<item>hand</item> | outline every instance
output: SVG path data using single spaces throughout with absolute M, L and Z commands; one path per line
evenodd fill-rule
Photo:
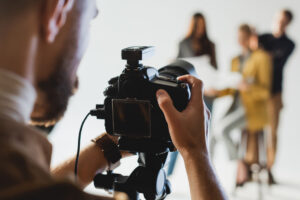
M 211 88 L 207 89 L 204 90 L 204 95 L 208 97 L 214 97 L 218 96 L 218 92 L 219 94 L 218 90 Z
M 249 84 L 244 80 L 240 82 L 238 86 L 238 90 L 242 92 L 244 92 L 248 90 L 249 88 Z
M 203 100 L 203 86 L 202 81 L 194 77 L 189 75 L 184 75 L 186 76 L 179 77 L 178 80 L 185 82 L 189 84 L 191 88 L 192 94 L 190 101 L 187 107 L 184 111 L 180 112 L 173 106 L 172 100 L 166 91 L 162 90 L 157 91 L 157 97 L 158 103 L 165 116 L 168 125 L 171 138 L 175 146 L 179 151 L 183 157 L 200 153 L 204 153 L 208 156 L 207 145 L 208 127 L 209 123 L 210 113 L 205 104 Z
M 113 136 L 108 134 L 109 133 L 105 133 L 101 135 L 103 135 L 105 134 L 116 144 L 118 144 L 119 137 L 117 136 Z
M 119 136 L 113 136 L 108 134 L 109 133 L 105 133 L 103 134 L 107 134 L 107 136 L 116 144 L 118 144 Z M 129 157 L 135 155 L 127 151 L 121 151 L 122 158 L 124 158 Z
M 190 75 L 185 75 L 177 79 L 187 83 L 191 86 L 192 95 L 188 105 L 184 111 L 180 112 L 173 106 L 172 100 L 166 91 L 162 90 L 157 91 L 157 97 L 158 103 L 165 116 L 169 129 L 172 141 L 183 157 L 188 177 L 190 188 L 191 200 L 206 199 L 226 200 L 226 197 L 219 184 L 215 175 L 209 159 L 207 147 L 207 140 L 209 123 L 210 113 L 203 100 L 203 85 L 201 81 Z

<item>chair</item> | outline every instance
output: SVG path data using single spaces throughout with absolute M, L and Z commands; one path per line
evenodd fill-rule
M 264 180 L 263 182 L 262 174 L 266 171 L 267 171 L 266 165 L 267 161 L 267 140 L 266 133 L 268 133 L 264 130 L 250 133 L 249 131 L 245 130 L 242 133 L 241 142 L 239 146 L 239 155 L 247 165 L 249 167 L 250 173 L 249 181 L 247 182 L 256 182 L 258 185 L 258 199 L 261 200 L 263 199 L 263 191 L 262 189 Z M 235 195 L 238 187 L 235 187 L 233 194 Z

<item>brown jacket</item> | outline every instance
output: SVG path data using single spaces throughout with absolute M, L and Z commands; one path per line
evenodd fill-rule
M 251 82 L 250 86 L 248 90 L 240 93 L 243 104 L 245 108 L 247 124 L 247 128 L 250 132 L 254 132 L 262 130 L 268 123 L 267 105 L 269 100 L 270 96 L 272 70 L 272 63 L 271 58 L 265 51 L 261 50 L 257 50 L 252 53 L 249 59 L 245 62 L 243 72 L 242 70 L 243 79 L 247 81 L 247 82 Z M 237 57 L 232 60 L 232 64 L 231 69 L 234 72 L 238 72 L 240 71 L 239 67 L 240 65 L 238 57 Z M 230 95 L 235 94 L 236 90 L 232 89 L 227 89 L 222 91 L 221 91 L 219 96 Z
M 85 193 L 79 188 L 69 181 L 65 180 L 55 180 L 50 173 L 50 165 L 52 150 L 52 146 L 41 132 L 35 129 L 14 121 L 0 117 L 0 199 L 3 200 L 79 200 L 99 200 L 112 199 L 110 198 L 97 197 Z

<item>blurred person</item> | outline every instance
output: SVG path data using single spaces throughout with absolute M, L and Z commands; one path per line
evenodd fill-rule
M 36 124 L 50 126 L 62 118 L 67 107 L 69 98 L 75 91 L 78 85 L 78 80 L 76 74 L 78 66 L 86 47 L 90 23 L 98 14 L 95 0 L 84 1 L 80 0 L 0 0 L 0 7 L 0 115 L 0 200 L 61 199 L 112 199 L 87 194 L 82 191 L 93 179 L 96 172 L 106 170 L 113 160 L 105 154 L 107 150 L 104 146 L 108 145 L 112 148 L 116 146 L 116 139 L 105 134 L 98 138 L 102 142 L 107 144 L 102 147 L 92 143 L 80 152 L 78 182 L 74 183 L 65 177 L 74 173 L 75 157 L 50 170 L 52 147 L 51 143 L 47 140 L 45 133 L 28 125 L 30 119 Z M 174 108 L 172 101 L 166 91 L 160 89 L 157 93 L 157 99 L 160 107 L 165 115 L 173 143 L 183 156 L 190 185 L 191 199 L 226 199 L 212 168 L 208 155 L 206 139 L 209 113 L 204 104 L 202 93 L 203 87 L 201 81 L 191 76 L 184 76 L 178 79 L 190 84 L 192 92 L 191 99 L 187 108 L 181 113 Z M 113 154 L 119 157 L 124 157 L 128 154 L 114 149 Z M 126 199 L 121 193 L 113 199 Z
M 268 124 L 268 117 L 267 106 L 270 94 L 271 80 L 271 67 L 272 63 L 271 58 L 268 53 L 259 48 L 258 47 L 258 42 L 257 35 L 253 33 L 249 25 L 245 24 L 239 27 L 239 42 L 245 53 L 237 57 L 232 60 L 232 71 L 237 72 L 241 72 L 243 79 L 239 85 L 237 90 L 229 88 L 221 91 L 214 91 L 219 98 L 225 95 L 238 95 L 238 104 L 244 108 L 244 112 L 237 113 L 240 119 L 236 117 L 231 124 L 237 123 L 235 127 L 244 128 L 247 134 L 247 140 L 245 144 L 240 146 L 240 152 L 238 164 L 236 185 L 241 186 L 250 179 L 250 166 L 255 163 L 259 164 L 258 145 L 259 139 L 262 134 L 264 129 Z M 229 134 L 224 136 L 228 147 L 231 145 L 235 147 Z
M 211 142 L 210 147 L 210 152 L 212 159 L 213 157 L 216 143 L 220 140 L 224 140 L 226 148 L 228 152 L 228 156 L 230 160 L 234 160 L 238 159 L 238 143 L 235 143 L 232 138 L 232 132 L 235 128 L 241 131 L 246 127 L 246 121 L 245 110 L 243 105 L 241 101 L 240 94 L 239 90 L 228 89 L 221 91 L 217 91 L 212 89 L 206 92 L 213 96 L 221 97 L 225 95 L 232 95 L 233 99 L 232 103 L 222 119 L 218 122 L 214 128 Z M 249 26 L 244 24 L 239 27 L 238 34 L 238 44 L 240 45 L 242 53 L 236 57 L 232 60 L 231 65 L 231 72 L 237 72 L 242 74 L 246 64 L 251 55 L 250 44 L 251 30 Z
M 201 13 L 195 13 L 192 18 L 188 32 L 186 37 L 180 42 L 179 47 L 178 58 L 196 57 L 199 56 L 205 55 L 209 56 L 210 60 L 210 64 L 216 69 L 217 69 L 217 65 L 215 48 L 215 44 L 210 40 L 208 35 L 206 26 L 207 27 L 205 18 L 203 14 Z
M 241 154 L 242 159 L 238 162 L 236 186 L 241 186 L 252 178 L 251 175 L 252 173 L 250 167 L 253 164 L 257 164 L 262 168 L 266 167 L 264 159 L 265 155 L 264 146 L 264 135 L 264 130 L 269 124 L 268 108 L 267 107 L 269 101 L 272 78 L 272 60 L 270 55 L 259 46 L 258 37 L 257 32 L 253 28 L 249 42 L 249 46 L 252 52 L 248 65 L 243 71 L 244 82 L 240 85 L 239 89 L 246 113 L 247 125 L 243 133 L 246 139 L 245 143 L 241 140 Z
M 270 140 L 268 144 L 268 160 L 267 165 L 269 173 L 269 180 L 271 184 L 276 183 L 273 176 L 271 170 L 274 164 L 276 156 L 277 146 L 277 132 L 278 126 L 280 122 L 280 113 L 283 107 L 282 96 L 283 89 L 282 85 L 283 79 L 284 68 L 288 59 L 292 53 L 295 47 L 294 42 L 287 36 L 286 32 L 288 27 L 293 19 L 293 13 L 289 10 L 281 10 L 276 16 L 274 21 L 274 25 L 272 33 L 267 33 L 259 36 L 259 42 L 262 47 L 271 54 L 273 61 L 273 77 L 271 93 L 271 98 L 269 104 L 269 111 L 271 130 Z
M 216 50 L 215 45 L 210 39 L 208 35 L 207 30 L 206 20 L 203 14 L 201 13 L 195 13 L 192 18 L 190 23 L 190 27 L 188 31 L 187 36 L 180 42 L 179 47 L 178 58 L 186 58 L 202 56 L 207 56 L 209 57 L 211 66 L 215 69 L 217 69 Z M 213 103 L 213 98 L 209 97 L 205 97 L 205 102 L 208 108 L 212 111 Z
M 207 32 L 207 28 L 205 16 L 201 13 L 195 13 L 191 19 L 190 26 L 188 32 L 186 36 L 179 44 L 179 51 L 177 57 L 180 58 L 188 58 L 202 56 L 208 56 L 210 60 L 210 63 L 213 68 L 217 69 L 216 52 L 215 45 L 210 39 Z M 178 151 L 171 154 L 170 159 L 168 173 L 170 175 L 172 174 L 175 166 L 178 155 Z M 210 111 L 212 112 L 213 106 L 213 102 L 214 98 L 209 96 L 205 96 L 204 99 L 205 102 Z

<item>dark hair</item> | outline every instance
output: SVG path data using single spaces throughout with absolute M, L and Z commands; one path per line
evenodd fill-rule
M 194 39 L 198 26 L 197 24 L 198 20 L 202 19 L 204 23 L 204 32 L 201 38 L 198 39 L 198 43 L 201 47 L 201 49 L 194 49 L 196 55 L 201 51 L 203 51 L 203 53 L 208 55 L 211 57 L 211 61 L 212 65 L 216 68 L 217 67 L 215 55 L 215 48 L 213 43 L 209 38 L 207 32 L 206 26 L 206 22 L 205 18 L 203 14 L 199 12 L 198 12 L 194 14 L 191 20 L 190 27 L 190 28 L 186 36 L 186 39 Z M 196 42 L 196 40 L 193 40 L 193 42 Z
M 250 37 L 252 35 L 253 31 L 249 25 L 247 24 L 243 24 L 239 26 L 239 30 L 243 32 L 249 36 Z
M 206 24 L 206 20 L 203 14 L 198 12 L 194 14 L 191 20 L 190 27 L 190 28 L 186 37 L 186 38 L 190 38 L 194 37 L 197 29 L 197 20 L 202 19 L 204 22 L 204 30 L 203 39 L 209 40 L 208 36 L 207 35 Z
M 282 11 L 285 16 L 288 20 L 289 24 L 293 19 L 293 14 L 290 10 L 286 9 L 285 9 Z

